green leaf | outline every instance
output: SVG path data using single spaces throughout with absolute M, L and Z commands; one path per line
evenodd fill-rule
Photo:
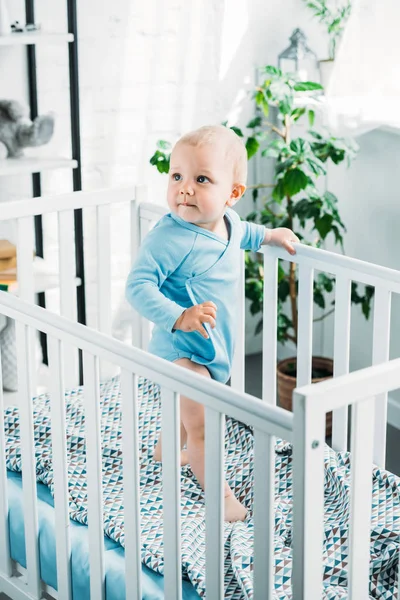
M 263 319 L 261 319 L 257 324 L 256 328 L 255 329 L 255 335 L 258 335 L 263 329 Z
M 249 159 L 256 154 L 260 146 L 260 145 L 257 139 L 253 137 L 249 137 L 246 142 L 246 147 L 248 159 Z
M 317 288 L 315 288 L 314 291 L 314 301 L 320 308 L 324 309 L 325 307 L 325 300 L 321 290 Z
M 296 82 L 294 86 L 294 90 L 297 91 L 307 91 L 322 90 L 323 86 L 321 84 L 314 82 Z
M 314 125 L 315 117 L 315 112 L 313 110 L 309 110 L 308 113 L 308 118 L 310 127 L 312 127 Z
M 271 195 L 273 200 L 274 200 L 279 203 L 282 201 L 285 196 L 283 181 L 284 180 L 280 179 L 274 188 Z
M 169 171 L 170 160 L 170 156 L 163 153 L 158 150 L 154 153 L 154 155 L 149 159 L 150 164 L 154 165 L 160 173 L 168 173 Z
M 326 174 L 326 170 L 323 165 L 323 164 L 319 159 L 311 158 L 307 158 L 306 161 L 312 172 L 317 176 Z
M 231 126 L 230 129 L 236 133 L 239 137 L 244 137 L 243 133 L 242 133 L 241 129 L 235 126 Z
M 296 160 L 295 157 L 290 157 L 282 162 L 278 162 L 275 170 L 276 174 L 279 174 L 284 172 L 291 168 L 294 164 Z
M 249 213 L 246 218 L 246 221 L 255 222 L 256 222 L 258 217 L 258 212 L 256 211 L 252 211 L 254 212 Z
M 279 77 L 282 76 L 282 71 L 278 68 L 274 66 L 270 65 L 269 65 L 264 68 L 264 72 L 269 74 L 271 75 L 275 75 Z
M 278 105 L 280 112 L 284 115 L 289 115 L 292 109 L 292 100 L 290 97 L 286 97 L 278 103 Z
M 291 114 L 291 119 L 292 117 L 293 122 L 295 122 L 301 118 L 305 113 L 306 112 L 306 108 L 297 108 L 293 110 Z
M 261 107 L 265 116 L 268 116 L 269 112 L 269 105 L 268 103 L 263 92 L 264 91 L 258 90 L 255 95 L 255 101 L 257 105 Z
M 284 279 L 279 283 L 278 288 L 278 298 L 283 302 L 286 300 L 289 295 L 290 291 L 289 282 L 287 279 Z
M 262 120 L 261 116 L 258 116 L 254 118 L 246 125 L 246 127 L 251 129 L 253 128 L 260 127 L 262 124 Z
M 300 156 L 310 152 L 311 149 L 308 141 L 301 138 L 297 138 L 293 140 L 292 140 L 290 144 L 290 150 L 296 154 L 296 155 Z
M 162 150 L 167 150 L 171 149 L 172 146 L 170 142 L 163 140 L 158 140 L 157 145 L 158 148 Z
M 320 218 L 315 220 L 315 227 L 320 235 L 322 239 L 325 239 L 328 233 L 330 232 L 332 225 L 333 218 L 332 215 L 326 214 L 325 214 Z
M 283 184 L 285 195 L 292 197 L 299 192 L 307 187 L 308 182 L 308 178 L 306 174 L 299 168 L 295 168 L 290 170 L 285 173 L 283 180 Z

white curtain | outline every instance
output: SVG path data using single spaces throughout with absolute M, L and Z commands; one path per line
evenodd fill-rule
M 400 128 L 400 0 L 354 0 L 352 11 L 339 46 L 332 74 L 326 90 L 325 113 L 327 124 L 340 135 L 358 135 L 382 126 Z

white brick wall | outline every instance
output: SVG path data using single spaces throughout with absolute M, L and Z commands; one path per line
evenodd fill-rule
M 79 63 L 81 118 L 82 178 L 85 190 L 146 182 L 151 186 L 150 200 L 163 203 L 166 179 L 158 174 L 148 161 L 160 137 L 174 141 L 183 131 L 210 122 L 219 122 L 231 115 L 244 125 L 253 110 L 247 92 L 253 81 L 254 65 L 275 62 L 278 52 L 287 45 L 287 39 L 294 27 L 300 24 L 310 29 L 306 13 L 298 0 L 288 0 L 283 23 L 280 0 L 271 0 L 267 6 L 260 0 L 151 0 L 144 2 L 87 0 L 78 3 Z M 63 45 L 37 47 L 39 106 L 41 112 L 53 111 L 56 115 L 55 135 L 48 145 L 32 150 L 33 155 L 59 154 L 68 156 L 70 152 L 69 92 L 67 46 Z M 0 96 L 27 100 L 25 48 L 0 48 Z M 125 216 L 118 214 L 112 241 L 114 276 L 112 286 L 114 307 L 123 288 L 124 270 L 128 270 L 127 254 L 128 240 L 123 227 Z M 65 0 L 36 0 L 36 19 L 45 30 L 62 31 L 67 27 Z M 15 199 L 31 195 L 31 177 L 0 178 L 0 200 Z M 42 193 L 62 193 L 72 189 L 72 177 L 70 171 L 53 171 L 42 175 Z M 87 280 L 93 280 L 95 256 L 92 219 L 85 215 L 85 255 Z M 46 257 L 56 262 L 55 219 L 49 216 L 44 221 Z M 8 0 L 11 17 L 23 21 L 24 0 Z M 88 323 L 94 323 L 94 302 L 93 285 L 87 285 Z M 258 350 L 259 341 L 253 342 L 254 323 L 248 325 L 249 351 Z M 56 292 L 48 294 L 48 306 L 56 307 Z M 245 215 L 249 206 L 242 205 L 241 212 Z

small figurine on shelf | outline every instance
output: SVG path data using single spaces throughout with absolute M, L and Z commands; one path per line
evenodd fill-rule
M 39 24 L 32 23 L 28 23 L 24 26 L 20 24 L 21 23 L 17 20 L 12 23 L 11 24 L 11 32 L 14 33 L 19 33 L 39 31 L 41 29 L 41 25 Z
M 45 144 L 50 140 L 53 134 L 54 126 L 54 118 L 52 114 L 39 116 L 32 122 L 29 118 L 27 109 L 21 104 L 14 100 L 0 100 L 0 145 L 3 146 L 3 153 L 0 148 L 0 157 L 4 152 L 4 146 L 7 148 L 7 158 L 15 158 L 23 156 L 23 148 L 31 146 L 37 146 Z

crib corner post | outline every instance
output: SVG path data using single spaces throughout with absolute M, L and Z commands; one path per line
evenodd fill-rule
M 294 391 L 293 398 L 294 419 L 293 432 L 293 540 L 293 569 L 292 574 L 293 600 L 316 600 L 322 597 L 323 516 L 324 512 L 324 449 L 325 413 L 320 397 L 316 394 L 310 397 L 299 388 Z

